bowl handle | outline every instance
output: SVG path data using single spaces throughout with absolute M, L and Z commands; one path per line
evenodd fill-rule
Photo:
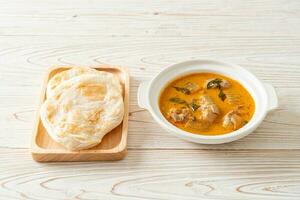
M 271 111 L 277 109 L 279 105 L 278 104 L 278 98 L 276 92 L 274 88 L 271 84 L 267 83 L 264 83 L 264 85 L 266 89 L 268 97 L 268 111 Z
M 139 86 L 138 89 L 137 98 L 139 107 L 146 109 L 148 109 L 149 102 L 148 99 L 148 89 L 149 83 L 147 80 L 146 82 L 142 82 Z

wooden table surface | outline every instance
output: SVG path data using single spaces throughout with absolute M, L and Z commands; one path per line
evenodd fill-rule
M 124 0 L 115 1 L 79 0 L 8 0 L 0 0 L 0 199 L 31 199 L 35 200 L 66 199 L 88 200 L 97 199 L 176 199 L 180 200 L 201 199 L 256 199 L 300 199 L 300 22 L 300 0 L 255 0 L 209 1 L 205 0 L 179 1 L 158 0 L 154 1 Z M 243 139 L 229 144 L 219 145 L 198 145 L 181 140 L 170 135 L 155 122 L 147 111 L 138 107 L 136 98 L 137 88 L 140 82 L 149 79 L 169 64 L 196 58 L 214 58 L 239 64 L 257 75 L 260 79 L 273 85 L 278 93 L 280 106 L 278 110 L 270 113 L 261 125 L 254 133 Z M 29 148 L 35 112 L 43 76 L 50 65 L 99 65 L 101 64 L 128 66 L 131 73 L 131 92 L 128 149 L 128 155 L 123 161 L 78 163 L 55 163 L 43 164 L 34 162 L 31 157 Z

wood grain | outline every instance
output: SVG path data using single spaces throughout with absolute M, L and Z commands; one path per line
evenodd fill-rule
M 293 151 L 264 150 L 244 151 L 231 151 L 177 150 L 132 150 L 124 160 L 115 162 L 67 163 L 59 163 L 43 164 L 33 163 L 29 154 L 23 150 L 1 149 L 1 157 L 3 161 L 0 165 L 3 170 L 0 177 L 0 198 L 40 199 L 46 200 L 51 199 L 142 199 L 221 199 L 295 199 L 299 199 L 300 179 L 299 169 L 300 167 L 299 152 Z
M 252 199 L 300 199 L 300 162 L 299 158 L 300 140 L 300 88 L 300 1 L 294 0 L 230 0 L 197 0 L 183 1 L 161 0 L 148 1 L 128 0 L 91 0 L 87 1 L 81 0 L 29 0 L 25 2 L 21 0 L 0 1 L 0 171 L 0 199 Z M 128 66 L 131 75 L 130 114 L 129 119 L 128 158 L 120 162 L 83 163 L 73 164 L 68 163 L 41 165 L 32 161 L 28 150 L 38 98 L 43 76 L 50 65 L 70 65 L 95 65 L 104 64 Z M 147 111 L 138 108 L 136 100 L 137 87 L 141 81 L 148 80 L 169 64 L 195 58 L 214 58 L 239 64 L 252 72 L 262 80 L 275 86 L 279 98 L 280 108 L 269 115 L 254 133 L 243 139 L 233 143 L 222 145 L 198 145 L 183 141 L 168 134 L 157 125 Z

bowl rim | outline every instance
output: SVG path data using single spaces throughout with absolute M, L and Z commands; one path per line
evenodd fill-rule
M 152 107 L 150 101 L 148 104 L 148 110 L 151 114 L 154 119 L 162 126 L 171 132 L 172 134 L 181 136 L 187 139 L 208 141 L 214 142 L 226 140 L 233 141 L 245 136 L 253 132 L 266 116 L 268 112 L 267 106 L 262 110 L 258 111 L 262 112 L 254 122 L 254 114 L 251 120 L 246 125 L 239 129 L 231 132 L 219 135 L 207 135 L 195 134 L 181 129 L 172 124 L 164 118 L 160 110 L 160 116 L 154 111 Z M 232 67 L 237 70 L 242 71 L 251 77 L 252 80 L 258 83 L 267 95 L 266 89 L 265 88 L 263 82 L 259 80 L 256 76 L 249 71 L 238 65 L 213 59 L 197 59 L 193 60 L 189 60 L 173 64 L 170 65 L 162 70 L 154 77 L 153 77 L 149 83 L 147 92 L 148 98 L 152 92 L 152 86 L 156 81 L 173 68 L 179 65 L 201 62 L 211 62 Z M 180 72 L 178 75 L 171 78 L 175 79 L 180 77 Z M 222 75 L 224 75 L 222 72 L 216 72 Z M 255 98 L 253 98 L 256 104 L 257 106 L 257 102 Z M 256 109 L 255 108 L 255 112 L 258 112 Z M 168 83 L 166 82 L 164 86 Z M 217 69 L 214 71 L 218 71 Z M 187 75 L 188 74 L 183 75 L 183 76 Z M 156 91 L 159 92 L 161 91 Z

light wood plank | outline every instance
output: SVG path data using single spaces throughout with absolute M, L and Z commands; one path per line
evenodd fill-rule
M 1 171 L 0 178 L 0 198 L 38 199 L 142 199 L 216 199 L 255 199 L 260 200 L 273 199 L 300 199 L 300 155 L 298 151 L 262 151 L 258 150 L 252 151 L 214 151 L 192 150 L 181 151 L 175 150 L 149 150 L 129 151 L 128 157 L 124 160 L 116 162 L 66 163 L 39 164 L 33 162 L 26 150 L 1 149 L 0 153 L 1 159 L 0 167 Z
M 291 1 L 279 0 L 275 3 L 272 1 L 263 1 L 255 0 L 246 2 L 241 0 L 227 1 L 214 0 L 209 2 L 204 0 L 194 1 L 171 1 L 167 0 L 143 1 L 134 0 L 125 2 L 121 0 L 113 1 L 105 0 L 100 3 L 96 0 L 92 0 L 86 3 L 80 0 L 67 0 L 63 4 L 58 0 L 53 1 L 47 0 L 42 2 L 37 0 L 31 0 L 25 5 L 22 0 L 15 0 L 13 1 L 4 1 L 0 4 L 2 8 L 1 17 L 0 35 L 14 36 L 19 35 L 72 35 L 89 36 L 94 35 L 101 36 L 105 35 L 122 36 L 140 36 L 144 35 L 151 36 L 194 36 L 199 37 L 205 35 L 225 36 L 232 35 L 240 36 L 243 35 L 280 36 L 285 35 L 298 36 L 300 29 L 295 27 L 299 26 L 299 12 L 300 5 L 299 1 Z
M 300 105 L 299 100 L 300 66 L 300 2 L 295 0 L 254 0 L 250 1 L 238 0 L 229 1 L 221 0 L 206 1 L 202 0 L 181 1 L 161 0 L 150 1 L 122 0 L 87 1 L 79 0 L 28 0 L 25 4 L 23 0 L 0 1 L 0 155 L 0 199 L 200 199 L 300 199 L 300 157 L 299 152 L 300 142 L 299 129 Z M 119 162 L 38 164 L 32 161 L 29 151 L 25 149 L 29 146 L 34 116 L 43 75 L 49 65 L 97 65 L 106 64 L 128 66 L 132 75 L 129 132 L 129 153 L 127 158 Z M 251 71 L 261 79 L 275 86 L 279 96 L 280 107 L 278 111 L 271 113 L 257 130 L 249 136 L 236 142 L 224 145 L 198 145 L 186 142 L 169 135 L 156 124 L 147 111 L 138 108 L 136 100 L 137 87 L 141 81 L 148 80 L 166 66 L 173 63 L 195 58 L 215 58 L 239 64 Z

